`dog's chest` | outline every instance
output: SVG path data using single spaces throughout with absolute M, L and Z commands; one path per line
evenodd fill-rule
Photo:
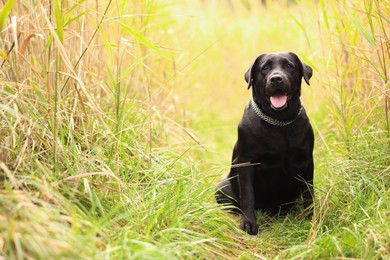
M 310 138 L 307 138 L 307 134 L 301 132 L 290 130 L 292 131 L 263 131 L 261 135 L 256 138 L 255 159 L 256 162 L 261 163 L 259 168 L 264 172 L 271 172 L 274 174 L 279 171 L 282 174 L 295 175 L 304 170 L 308 167 L 309 157 L 311 152 L 310 149 Z
M 297 148 L 289 148 L 284 151 L 274 152 L 265 153 L 258 157 L 256 161 L 260 163 L 259 165 L 259 169 L 263 173 L 270 172 L 273 174 L 278 173 L 290 175 L 295 175 L 302 171 L 305 171 L 308 165 L 309 157 L 307 151 Z

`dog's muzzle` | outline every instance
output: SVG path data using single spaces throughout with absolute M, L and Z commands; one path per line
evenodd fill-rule
M 290 98 L 286 89 L 289 89 L 289 85 L 288 82 L 282 75 L 278 74 L 273 74 L 275 75 L 270 76 L 268 81 L 267 83 L 270 94 L 266 96 L 271 105 L 271 108 L 275 110 L 282 110 L 286 108 L 288 104 L 288 102 Z

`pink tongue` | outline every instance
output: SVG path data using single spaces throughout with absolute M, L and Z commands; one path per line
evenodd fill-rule
M 270 99 L 271 103 L 274 108 L 281 108 L 286 105 L 287 99 L 287 95 L 285 94 L 280 95 L 279 93 L 279 95 L 275 95 L 270 97 Z

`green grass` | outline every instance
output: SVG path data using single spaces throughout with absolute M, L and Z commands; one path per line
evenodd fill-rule
M 269 1 L 266 8 L 257 1 L 145 1 L 6 1 L 0 13 L 0 258 L 15 259 L 79 258 L 84 259 L 341 259 L 385 259 L 390 256 L 389 185 L 390 160 L 389 97 L 389 41 L 390 5 L 384 1 L 279 1 Z M 306 220 L 298 210 L 284 216 L 270 217 L 258 212 L 259 236 L 250 236 L 238 229 L 239 217 L 227 213 L 214 201 L 215 184 L 228 174 L 232 147 L 236 138 L 236 127 L 250 94 L 246 89 L 243 74 L 258 54 L 271 51 L 294 51 L 315 69 L 310 86 L 303 86 L 302 100 L 308 112 L 316 134 L 315 161 L 315 207 L 313 221 Z

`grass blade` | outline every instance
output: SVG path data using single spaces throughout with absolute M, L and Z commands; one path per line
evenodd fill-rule
M 56 24 L 56 31 L 61 43 L 63 43 L 64 39 L 64 27 L 63 22 L 61 9 L 59 0 L 54 0 L 54 9 Z
M 14 0 L 8 0 L 3 7 L 0 12 L 0 30 L 1 32 L 3 28 L 10 13 L 14 4 Z
M 365 28 L 363 24 L 355 17 L 351 15 L 350 18 L 350 19 L 355 27 L 364 37 L 371 45 L 376 47 L 376 43 L 375 40 L 373 36 L 367 28 Z

